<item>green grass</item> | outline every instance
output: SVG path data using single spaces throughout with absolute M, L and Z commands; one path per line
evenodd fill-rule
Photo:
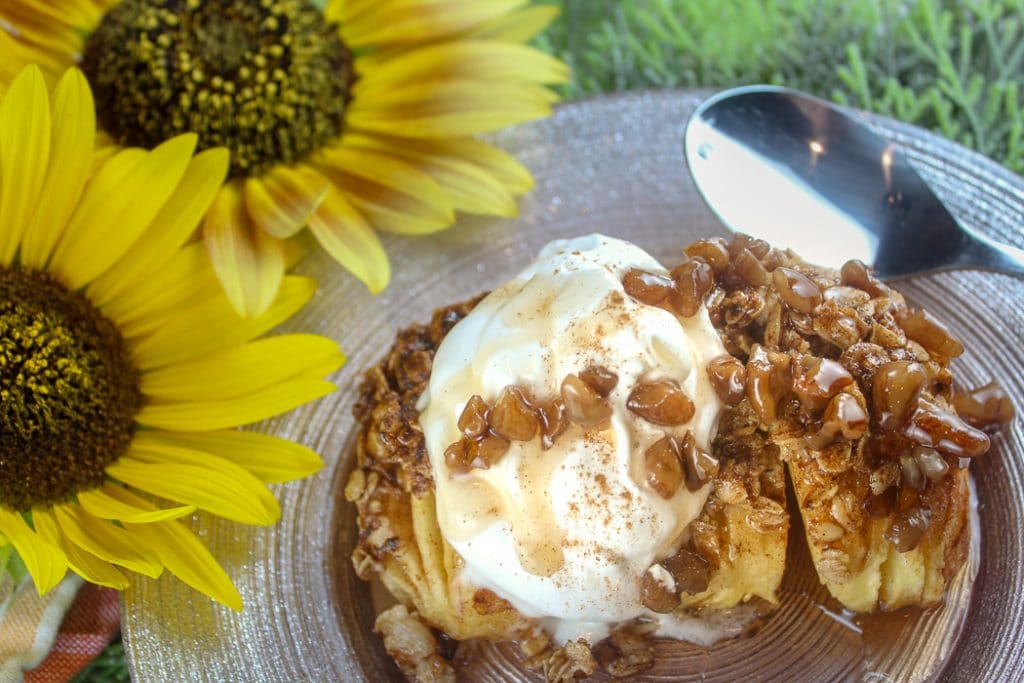
M 924 126 L 992 157 L 1019 172 L 1024 171 L 1024 146 L 1021 114 L 1024 73 L 1024 0 L 641 0 L 618 2 L 611 0 L 563 0 L 563 17 L 539 42 L 563 58 L 575 68 L 575 79 L 565 91 L 569 98 L 625 89 L 739 85 L 758 82 L 782 84 Z
M 1019 172 L 1024 171 L 1021 109 L 1024 78 L 1024 0 L 563 0 L 561 17 L 537 43 L 574 66 L 574 80 L 563 91 L 567 99 L 629 89 L 728 86 L 760 82 L 782 84 L 928 127 L 990 156 Z M 122 646 L 118 639 L 75 683 L 128 681 Z

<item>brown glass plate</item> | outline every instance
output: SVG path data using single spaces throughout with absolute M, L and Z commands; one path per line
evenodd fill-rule
M 212 603 L 172 578 L 138 581 L 125 593 L 123 625 L 129 663 L 136 680 L 384 681 L 397 675 L 372 631 L 371 590 L 354 577 L 348 558 L 354 539 L 354 513 L 339 494 L 351 465 L 354 387 L 362 370 L 377 361 L 400 327 L 427 319 L 434 308 L 496 285 L 517 272 L 549 240 L 597 231 L 630 239 L 666 262 L 677 260 L 680 246 L 698 237 L 724 233 L 695 192 L 686 171 L 680 146 L 686 118 L 706 92 L 665 92 L 596 99 L 564 106 L 550 119 L 505 133 L 498 140 L 532 168 L 538 182 L 517 220 L 465 219 L 450 231 L 430 237 L 387 239 L 395 271 L 391 288 L 376 298 L 317 252 L 299 268 L 321 282 L 317 297 L 286 329 L 324 334 L 340 341 L 350 360 L 335 377 L 341 389 L 322 401 L 261 425 L 260 429 L 304 442 L 325 455 L 326 467 L 317 477 L 277 488 L 284 514 L 277 526 L 258 530 L 199 515 L 193 523 L 235 580 L 247 606 L 241 615 Z M 785 581 L 781 607 L 753 637 L 724 642 L 708 650 L 671 642 L 659 644 L 659 666 L 636 680 L 784 681 L 995 681 L 1024 679 L 1024 549 L 1024 433 L 1020 417 L 993 440 L 992 452 L 972 466 L 979 504 L 980 532 L 969 562 L 942 609 L 845 623 L 833 614 L 801 551 L 795 551 Z M 968 352 L 955 362 L 957 376 L 970 386 L 998 378 L 1021 411 L 1024 401 L 1024 280 L 986 272 L 955 271 L 910 279 L 899 284 L 909 301 L 942 317 L 964 339 Z M 990 236 L 1024 247 L 1024 181 L 989 160 L 919 129 L 882 119 L 870 119 L 877 129 L 901 145 L 960 221 Z M 462 678 L 473 681 L 540 680 L 518 667 L 514 646 L 473 648 Z

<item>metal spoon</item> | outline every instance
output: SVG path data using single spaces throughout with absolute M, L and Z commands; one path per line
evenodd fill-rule
M 880 276 L 889 278 L 949 268 L 981 268 L 1024 276 L 1024 250 L 1001 244 L 959 224 L 895 146 L 826 101 L 780 87 L 752 86 L 727 90 L 702 103 L 688 121 L 685 136 L 685 154 L 694 182 L 708 205 L 729 228 L 766 239 L 777 246 L 790 246 L 809 261 L 838 268 L 845 261 L 854 257 L 874 266 Z

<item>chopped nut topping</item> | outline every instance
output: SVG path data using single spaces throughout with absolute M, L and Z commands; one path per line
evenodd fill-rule
M 465 437 L 449 446 L 444 454 L 446 464 L 452 473 L 464 474 L 473 469 L 488 469 L 497 462 L 508 450 L 511 442 L 501 437 L 492 434 L 488 434 L 478 440 L 472 440 Z
M 915 408 L 920 394 L 927 378 L 926 372 L 920 363 L 908 361 L 893 361 L 880 366 L 874 374 L 873 387 L 873 396 L 875 417 L 882 429 L 886 431 L 894 431 L 903 425 L 910 414 Z
M 490 412 L 490 427 L 494 434 L 509 440 L 527 441 L 532 440 L 537 431 L 538 424 L 536 415 L 528 400 L 521 389 L 515 386 L 509 386 L 504 388 L 497 402 Z
M 985 429 L 1008 423 L 1013 419 L 1015 412 L 1014 407 L 1005 391 L 994 381 L 972 391 L 958 392 L 953 396 L 953 404 L 959 416 L 976 428 Z
M 707 561 L 695 552 L 682 548 L 673 555 L 660 562 L 668 571 L 674 580 L 677 593 L 697 594 L 707 590 L 710 580 L 710 573 Z
M 592 388 L 575 374 L 568 374 L 562 382 L 560 391 L 567 417 L 571 422 L 584 427 L 593 427 L 601 424 L 611 416 L 612 410 L 609 404 Z
M 537 418 L 540 425 L 542 450 L 546 450 L 552 447 L 556 438 L 567 428 L 569 423 L 564 404 L 560 398 L 555 398 L 536 406 L 536 412 Z
M 900 462 L 903 485 L 920 492 L 925 489 L 926 480 L 918 465 L 917 461 L 912 454 L 907 453 L 900 456 Z
M 766 286 L 770 285 L 772 281 L 772 277 L 761 262 L 748 249 L 742 248 L 733 260 L 733 265 L 734 271 L 739 278 L 747 284 L 754 286 Z
M 843 387 L 853 384 L 854 380 L 851 374 L 838 362 L 831 360 L 808 355 L 803 355 L 797 363 L 792 363 L 792 390 L 804 406 L 816 412 L 822 410 L 831 398 L 837 394 Z
M 795 270 L 784 267 L 778 267 L 772 274 L 772 279 L 775 289 L 784 302 L 801 313 L 811 313 L 822 301 L 822 295 L 818 286 L 805 275 Z
M 952 411 L 941 408 L 934 402 L 920 398 L 904 430 L 904 435 L 918 443 L 956 457 L 977 457 L 987 452 L 990 445 L 990 439 L 985 433 L 967 424 Z
M 674 285 L 672 279 L 666 276 L 637 269 L 630 269 L 623 278 L 624 289 L 627 294 L 642 303 L 650 305 L 657 305 L 666 300 L 673 291 Z
M 768 255 L 771 249 L 770 245 L 766 241 L 752 237 L 743 233 L 736 233 L 728 245 L 728 251 L 734 259 L 740 252 L 744 248 L 748 250 L 757 258 L 761 259 Z
M 671 273 L 674 283 L 674 290 L 668 300 L 671 307 L 677 314 L 683 317 L 691 317 L 698 312 L 714 282 L 714 274 L 710 265 L 703 261 L 690 260 L 673 269 Z
M 654 612 L 659 613 L 668 613 L 681 606 L 677 591 L 671 589 L 675 587 L 673 578 L 663 566 L 656 564 L 649 568 L 641 578 L 640 589 L 640 598 L 643 605 Z
M 953 358 L 962 354 L 964 349 L 962 344 L 954 338 L 947 328 L 923 310 L 918 310 L 912 314 L 902 317 L 898 322 L 908 338 L 920 344 L 932 355 L 947 358 Z
M 627 406 L 629 410 L 652 423 L 665 426 L 674 426 L 684 424 L 692 419 L 695 412 L 695 405 L 683 392 L 677 381 L 669 379 L 663 379 L 650 382 L 643 382 L 634 387 L 627 400 Z
M 949 470 L 949 465 L 940 453 L 934 449 L 922 446 L 916 446 L 913 450 L 913 456 L 919 469 L 924 476 L 933 481 L 938 481 L 945 477 Z
M 730 260 L 730 256 L 727 243 L 723 238 L 717 237 L 713 237 L 696 241 L 685 248 L 685 253 L 692 258 L 701 258 L 706 262 L 717 272 L 723 271 L 729 264 Z
M 686 487 L 690 491 L 696 491 L 703 487 L 711 478 L 718 474 L 719 466 L 717 459 L 700 449 L 692 432 L 688 431 L 685 436 L 680 446 L 680 450 L 684 466 Z
M 458 420 L 457 426 L 466 438 L 474 439 L 483 436 L 489 427 L 488 420 L 488 407 L 482 398 L 478 395 L 473 395 L 466 404 Z
M 606 398 L 616 386 L 618 382 L 618 375 L 601 365 L 591 365 L 582 371 L 579 375 L 580 379 L 602 397 Z
M 847 440 L 854 440 L 860 438 L 866 433 L 868 426 L 868 416 L 864 408 L 855 396 L 849 393 L 840 393 L 831 399 L 826 409 L 823 419 L 822 432 L 828 433 L 833 440 L 840 435 Z
M 683 469 L 681 459 L 680 446 L 677 440 L 671 436 L 665 436 L 650 446 L 645 453 L 646 481 L 649 486 L 660 496 L 665 499 L 671 499 L 678 490 L 683 480 Z
M 931 519 L 930 511 L 922 508 L 913 508 L 907 511 L 899 513 L 886 533 L 886 538 L 895 545 L 898 552 L 902 553 L 914 550 L 920 543 L 928 529 Z
M 739 359 L 727 354 L 714 359 L 707 365 L 707 371 L 711 385 L 722 402 L 728 405 L 735 405 L 744 399 L 746 388 L 746 368 Z
M 769 425 L 775 421 L 779 404 L 789 392 L 791 383 L 790 358 L 785 354 L 768 350 L 756 343 L 752 348 L 746 370 L 746 396 L 752 408 L 764 424 Z
M 840 275 L 842 284 L 848 286 L 862 290 L 867 290 L 871 280 L 870 271 L 864 263 L 858 260 L 848 260 L 841 268 Z

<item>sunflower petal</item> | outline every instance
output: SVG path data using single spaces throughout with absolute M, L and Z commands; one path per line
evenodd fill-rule
M 341 24 L 342 37 L 346 44 L 354 48 L 423 42 L 436 40 L 468 31 L 526 4 L 527 0 L 495 0 L 468 2 L 464 0 L 402 0 L 395 2 L 379 2 L 354 16 L 350 15 Z
M 0 531 L 14 547 L 33 579 L 39 595 L 45 594 L 60 582 L 66 573 L 68 562 L 65 553 L 58 547 L 42 538 L 39 534 L 31 529 L 19 513 L 12 512 L 0 506 Z
M 44 267 L 67 222 L 80 198 L 90 171 L 95 135 L 95 115 L 92 94 L 84 75 L 77 69 L 69 69 L 59 81 L 54 92 L 52 146 L 58 153 L 51 156 L 41 194 L 41 199 L 28 222 L 26 231 L 22 239 L 19 257 L 23 265 L 39 269 Z
M 141 524 L 176 519 L 190 515 L 196 511 L 197 507 L 193 505 L 186 505 L 163 509 L 153 509 L 141 508 L 127 503 L 118 497 L 116 489 L 122 488 L 108 482 L 99 488 L 78 494 L 78 502 L 84 510 L 96 518 Z
M 512 190 L 486 167 L 476 163 L 472 157 L 454 154 L 447 150 L 444 141 L 400 141 L 394 138 L 384 139 L 374 137 L 353 135 L 346 138 L 347 145 L 353 147 L 386 150 L 431 176 L 446 194 L 455 210 L 480 214 L 510 217 L 516 215 L 518 210 Z
M 203 234 L 214 268 L 228 298 L 239 315 L 249 318 L 263 314 L 275 299 L 284 273 L 284 256 L 280 241 L 259 229 L 250 219 L 246 212 L 240 189 L 232 184 L 222 188 L 203 221 Z
M 338 369 L 345 360 L 336 342 L 322 336 L 294 334 L 277 336 L 255 341 L 184 363 L 168 366 L 143 374 L 141 386 L 144 395 L 158 401 L 187 401 L 196 400 L 215 401 L 243 396 L 272 387 L 295 377 L 321 378 Z
M 387 136 L 350 134 L 345 137 L 346 143 L 354 147 L 387 150 L 409 159 L 411 163 L 427 165 L 428 173 L 432 164 L 447 164 L 453 162 L 470 163 L 495 179 L 515 195 L 524 194 L 533 188 L 534 182 L 530 172 L 512 155 L 496 147 L 472 138 L 457 138 L 437 140 L 423 140 L 401 139 Z
M 122 293 L 99 306 L 105 315 L 116 322 L 123 335 L 128 338 L 136 337 L 160 328 L 171 317 L 181 315 L 197 302 L 210 297 L 211 292 L 221 297 L 219 284 L 213 271 L 205 245 L 199 242 L 184 246 L 164 265 L 152 273 L 150 277 L 139 282 L 131 289 Z
M 303 445 L 278 437 L 257 432 L 233 430 L 221 430 L 209 432 L 190 432 L 146 431 L 137 435 L 137 442 L 141 448 L 151 443 L 211 453 L 241 466 L 264 483 L 280 483 L 300 479 L 320 471 L 324 463 L 317 453 Z
M 329 182 L 317 171 L 307 166 L 301 165 L 294 167 L 280 165 L 264 176 L 247 178 L 244 185 L 245 208 L 252 222 L 260 229 L 279 239 L 285 239 L 291 237 L 304 227 L 313 213 L 321 203 L 329 188 Z
M 361 167 L 358 175 L 336 162 L 342 157 L 337 153 L 322 155 L 319 161 L 324 164 L 335 184 L 335 189 L 342 193 L 350 204 L 360 210 L 373 228 L 401 234 L 426 234 L 445 229 L 454 222 L 454 211 L 443 192 L 438 189 L 435 193 L 420 196 L 409 194 L 398 178 L 391 176 L 384 166 L 378 166 L 379 173 L 375 175 Z M 345 208 L 334 198 L 336 210 L 341 211 Z M 367 163 L 373 163 L 373 156 L 367 156 Z M 426 179 L 433 187 L 437 187 L 433 180 Z
M 461 40 L 457 42 L 436 44 L 403 52 L 378 64 L 354 85 L 353 94 L 355 98 L 378 95 L 397 86 L 404 90 L 409 85 L 424 81 L 466 79 L 477 81 L 485 79 L 499 83 L 517 83 L 560 84 L 567 83 L 570 77 L 569 69 L 563 62 L 535 48 L 525 45 L 485 40 Z M 484 87 L 484 93 L 490 92 L 490 88 Z
M 53 253 L 51 267 L 64 276 L 66 284 L 74 288 L 82 287 L 104 272 L 128 250 L 151 223 L 170 197 L 184 175 L 197 141 L 196 134 L 184 134 L 170 140 L 144 155 L 129 168 L 117 163 L 126 153 L 120 153 L 107 162 L 91 180 Z
M 242 599 L 227 575 L 208 550 L 191 531 L 178 521 L 170 521 L 143 525 L 125 524 L 126 529 L 130 530 L 144 543 L 156 553 L 166 568 L 186 584 L 198 591 L 237 611 L 242 610 Z
M 184 176 L 170 197 L 142 235 L 109 270 L 90 284 L 86 294 L 99 307 L 133 293 L 140 285 L 144 286 L 176 255 L 176 251 L 194 232 L 213 201 L 228 171 L 230 155 L 225 148 L 214 148 L 199 153 L 190 160 Z
M 137 366 L 144 371 L 170 364 L 200 357 L 214 351 L 239 344 L 259 336 L 291 316 L 309 301 L 316 289 L 316 283 L 307 277 L 289 276 L 284 278 L 278 297 L 265 313 L 255 318 L 239 319 L 222 292 L 214 292 L 204 300 L 200 299 L 191 306 L 175 310 L 154 333 L 133 341 L 132 350 Z
M 438 220 L 449 222 L 454 220 L 453 210 L 445 200 L 444 194 L 440 187 L 430 176 L 413 166 L 382 151 L 348 145 L 344 137 L 339 145 L 323 150 L 319 161 L 335 172 L 358 178 L 365 182 L 380 185 L 388 191 L 410 197 L 429 208 Z
M 51 125 L 49 100 L 42 73 L 37 66 L 29 66 L 21 71 L 7 91 L 0 105 L 0 264 L 11 263 L 42 190 L 50 157 Z
M 559 7 L 554 5 L 539 5 L 519 9 L 515 11 L 480 25 L 472 33 L 473 37 L 523 43 L 528 43 L 553 21 L 559 14 Z
M 331 382 L 309 379 L 299 379 L 279 383 L 244 396 L 218 401 L 199 401 L 163 404 L 146 404 L 135 418 L 139 424 L 154 428 L 189 431 L 221 429 L 254 423 L 290 410 L 298 406 L 321 397 L 334 391 L 336 387 Z
M 75 544 L 64 541 L 52 512 L 48 510 L 34 509 L 32 514 L 33 518 L 33 524 L 40 535 L 52 544 L 61 548 L 67 556 L 69 565 L 73 571 L 86 580 L 95 584 L 121 590 L 127 588 L 129 584 L 127 577 L 119 570 L 111 564 L 79 548 Z
M 553 98 L 550 92 L 543 87 L 526 84 L 491 83 L 484 81 L 443 81 L 434 80 L 408 85 L 399 90 L 379 94 L 371 99 L 355 99 L 346 120 L 353 128 L 386 134 L 400 129 L 403 136 L 417 138 L 460 137 L 487 132 L 549 115 Z
M 174 457 L 154 458 L 150 452 L 133 449 L 108 468 L 108 473 L 120 481 L 147 493 L 196 506 L 220 517 L 245 524 L 265 526 L 275 523 L 280 518 L 280 508 L 275 498 L 261 482 L 239 466 L 217 457 L 198 453 L 188 463 L 174 461 Z
M 373 294 L 381 292 L 389 283 L 391 271 L 387 255 L 377 235 L 370 227 L 363 215 L 352 206 L 339 191 L 332 189 L 309 223 L 310 231 L 325 250 L 339 263 L 364 283 Z
M 54 515 L 64 538 L 84 551 L 111 563 L 152 578 L 158 578 L 163 569 L 154 553 L 140 546 L 122 529 L 105 520 L 95 518 L 77 506 L 71 505 L 53 507 Z

